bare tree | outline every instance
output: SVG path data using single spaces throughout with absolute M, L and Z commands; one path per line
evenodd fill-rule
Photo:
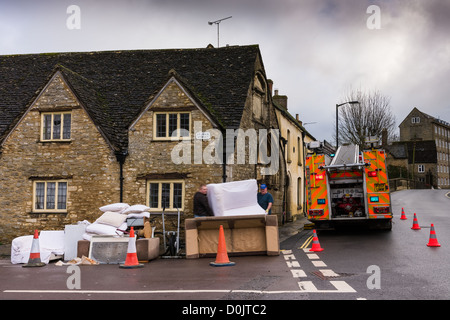
M 339 136 L 340 142 L 357 144 L 363 149 L 367 137 L 374 136 L 381 138 L 383 129 L 387 129 L 388 137 L 389 138 L 395 135 L 395 117 L 391 111 L 390 98 L 382 95 L 379 91 L 367 92 L 360 90 L 352 90 L 347 96 L 345 101 L 358 101 L 359 104 L 345 105 L 339 108 Z

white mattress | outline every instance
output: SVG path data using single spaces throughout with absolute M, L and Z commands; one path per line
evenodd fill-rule
M 225 216 L 248 215 L 265 214 L 265 210 L 260 207 L 257 202 L 257 196 L 258 188 L 256 180 L 253 179 L 247 180 L 216 184 L 207 184 L 208 192 L 208 202 L 215 216 Z
M 39 239 L 40 257 L 41 261 L 48 264 L 49 260 L 52 255 L 64 255 L 64 231 L 41 231 L 39 235 Z M 11 246 L 11 263 L 13 264 L 28 263 L 33 239 L 33 235 L 26 235 L 28 236 L 23 236 L 13 239 Z

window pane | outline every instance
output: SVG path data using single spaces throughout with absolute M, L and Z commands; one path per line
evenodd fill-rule
M 180 183 L 174 183 L 173 186 L 173 208 L 176 209 L 176 208 L 181 209 L 182 205 L 182 184 Z
M 54 114 L 53 117 L 53 139 L 61 139 L 61 114 Z
M 70 139 L 71 137 L 71 114 L 64 114 L 63 131 L 63 139 Z
M 189 130 L 190 132 L 189 124 L 190 120 L 189 122 L 190 114 L 188 113 L 181 113 L 180 116 L 180 136 L 183 137 L 189 136 Z
M 51 121 L 52 117 L 50 114 L 46 114 L 45 116 L 44 114 L 43 125 L 43 140 L 50 140 L 51 138 Z
M 162 183 L 162 207 L 167 209 L 170 208 L 170 183 Z
M 150 183 L 149 202 L 149 206 L 152 208 L 158 208 L 158 202 L 159 184 L 157 183 Z
M 58 202 L 57 209 L 66 209 L 67 191 L 67 183 L 65 182 L 59 182 L 58 185 Z
M 166 137 L 166 115 L 164 114 L 158 114 L 156 115 L 157 129 L 157 137 Z
M 169 137 L 172 137 L 175 130 L 176 131 L 177 129 L 177 114 L 169 114 Z
M 45 183 L 41 182 L 39 182 L 35 184 L 36 191 L 35 189 L 35 209 L 44 209 L 44 205 L 45 187 Z
M 53 183 L 47 183 L 47 194 L 46 209 L 55 209 L 55 187 L 56 183 L 52 182 Z

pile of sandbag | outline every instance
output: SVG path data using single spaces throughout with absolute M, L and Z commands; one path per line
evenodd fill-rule
M 145 217 L 149 218 L 150 214 L 148 211 L 150 208 L 144 205 L 139 204 L 130 206 L 128 203 L 115 203 L 113 204 L 106 205 L 99 208 L 102 214 L 95 222 L 87 226 L 85 234 L 83 235 L 83 239 L 90 240 L 93 235 L 113 235 L 122 236 L 127 229 L 127 218 L 141 218 Z

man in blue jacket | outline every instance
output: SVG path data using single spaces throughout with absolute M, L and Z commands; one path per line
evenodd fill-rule
M 260 187 L 260 191 L 257 195 L 257 201 L 260 206 L 267 212 L 265 213 L 271 215 L 271 208 L 273 204 L 274 201 L 272 196 L 269 192 L 268 194 L 267 186 L 263 183 Z

